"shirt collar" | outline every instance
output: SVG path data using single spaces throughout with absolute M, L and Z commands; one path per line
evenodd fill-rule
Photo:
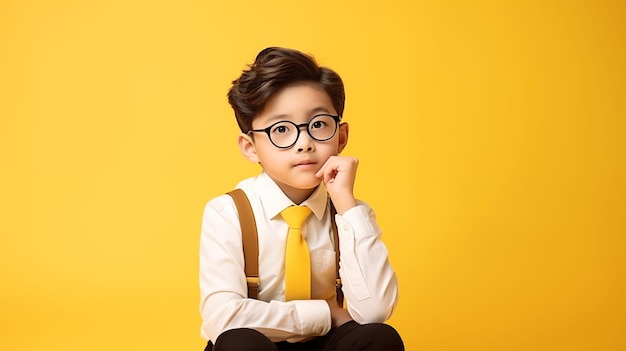
M 269 219 L 272 219 L 279 215 L 284 209 L 295 204 L 287 197 L 276 183 L 264 171 L 258 176 L 255 188 L 262 205 Z M 309 207 L 319 221 L 323 218 L 328 200 L 328 195 L 326 189 L 322 183 L 316 189 L 301 205 Z

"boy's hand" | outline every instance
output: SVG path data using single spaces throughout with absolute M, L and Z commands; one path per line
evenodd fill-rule
M 353 192 L 358 164 L 358 159 L 353 157 L 335 156 L 331 156 L 315 175 L 321 178 L 324 183 L 339 214 L 342 214 L 349 209 L 357 205 Z
M 332 301 L 327 300 L 330 309 L 331 315 L 331 323 L 333 328 L 338 327 L 347 322 L 353 320 L 353 319 L 350 315 L 347 310 L 337 304 L 337 301 L 333 299 Z

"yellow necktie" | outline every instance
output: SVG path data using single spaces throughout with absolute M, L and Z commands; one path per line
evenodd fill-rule
M 308 246 L 302 235 L 302 226 L 306 218 L 311 212 L 310 208 L 303 206 L 291 206 L 281 212 L 283 218 L 287 223 L 289 227 L 287 239 L 286 250 L 285 279 L 286 283 L 286 300 L 301 300 L 310 299 L 311 284 L 310 257 Z

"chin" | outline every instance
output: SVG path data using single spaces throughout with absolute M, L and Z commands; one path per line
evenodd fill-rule
M 322 181 L 316 181 L 318 182 L 313 182 L 301 183 L 294 186 L 294 188 L 297 188 L 303 190 L 312 190 L 318 187 L 321 182 Z
M 322 180 L 318 178 L 313 175 L 305 175 L 301 174 L 289 177 L 273 177 L 270 173 L 270 177 L 283 189 L 288 188 L 300 191 L 313 190 L 318 187 Z
M 306 179 L 298 180 L 288 185 L 296 189 L 305 190 L 311 190 L 316 188 L 321 182 L 321 180 L 317 178 L 309 180 Z

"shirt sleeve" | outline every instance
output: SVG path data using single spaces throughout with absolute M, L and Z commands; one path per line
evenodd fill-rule
M 374 211 L 366 204 L 359 202 L 359 204 L 340 215 L 336 214 L 336 220 L 340 245 L 340 275 L 343 285 L 342 289 L 347 303 L 348 310 L 353 319 L 361 324 L 383 322 L 390 318 L 397 305 L 398 299 L 398 284 L 396 275 L 389 261 L 387 248 L 380 239 L 382 233 L 377 224 Z
M 330 310 L 325 300 L 290 301 L 264 301 L 247 298 L 247 286 L 245 276 L 242 237 L 238 216 L 232 199 L 227 194 L 211 200 L 206 206 L 203 215 L 200 244 L 200 290 L 201 294 L 200 311 L 203 320 L 201 334 L 204 339 L 215 341 L 223 331 L 238 328 L 250 328 L 258 330 L 274 341 L 298 341 L 325 334 L 330 330 L 331 324 Z

